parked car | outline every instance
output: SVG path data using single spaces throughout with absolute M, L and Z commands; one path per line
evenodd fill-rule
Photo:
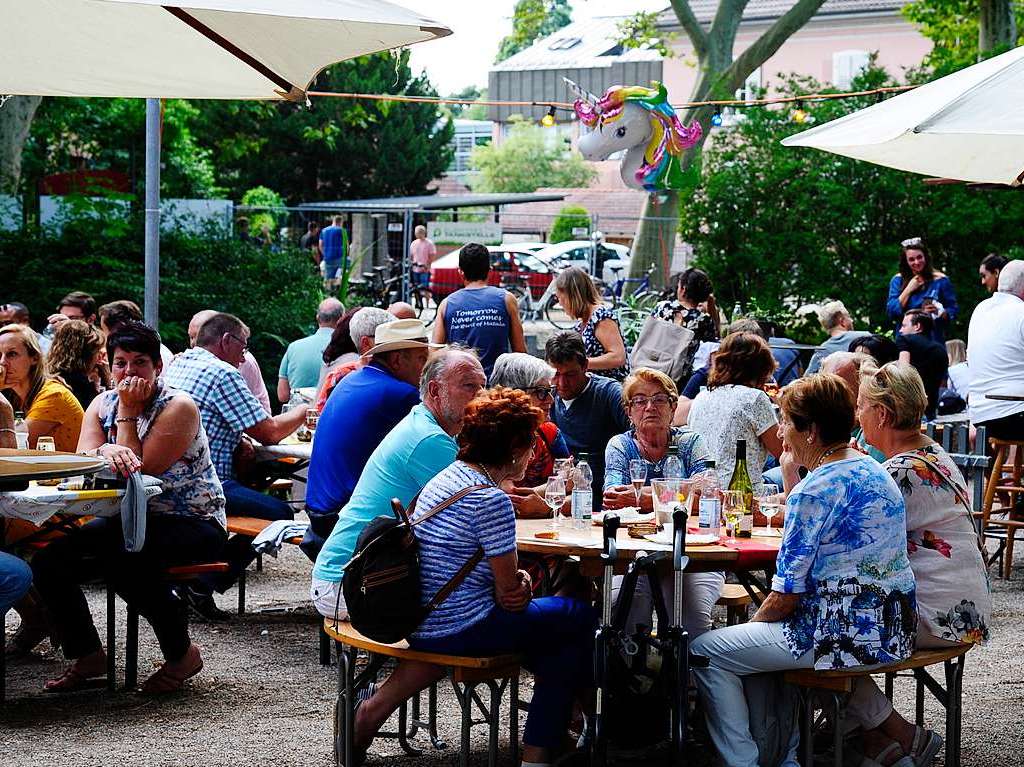
M 553 278 L 554 268 L 539 257 L 516 246 L 487 246 L 491 256 L 491 270 L 488 281 L 489 285 L 500 286 L 508 279 L 521 279 L 528 285 L 534 298 L 539 299 L 543 294 Z M 462 287 L 464 283 L 458 271 L 460 249 L 439 258 L 431 266 L 430 289 L 434 299 L 438 301 Z
M 548 245 L 536 253 L 537 257 L 551 265 L 555 272 L 569 266 L 577 266 L 589 272 L 591 255 L 593 244 L 588 240 L 571 240 Z M 598 272 L 602 280 L 607 283 L 613 283 L 615 279 L 612 267 L 621 268 L 624 275 L 628 271 L 630 260 L 630 252 L 628 247 L 614 243 L 603 243 L 598 246 Z

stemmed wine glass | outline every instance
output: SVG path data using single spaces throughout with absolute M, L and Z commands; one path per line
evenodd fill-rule
M 553 514 L 552 521 L 552 529 L 558 529 L 560 523 L 561 509 L 564 503 L 566 496 L 566 490 L 564 478 L 556 474 L 548 478 L 545 490 L 545 501 L 552 510 Z
M 772 526 L 772 519 L 779 511 L 781 507 L 781 501 L 780 488 L 774 484 L 764 483 L 758 497 L 759 506 L 767 521 L 767 535 L 773 536 L 776 534 Z
M 634 489 L 636 500 L 637 511 L 640 512 L 640 498 L 642 489 L 646 481 L 647 475 L 647 462 L 641 459 L 632 459 L 629 463 L 630 476 Z

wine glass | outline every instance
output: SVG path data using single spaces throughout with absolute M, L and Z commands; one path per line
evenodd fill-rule
M 560 524 L 561 509 L 565 501 L 566 495 L 565 480 L 560 476 L 554 475 L 548 478 L 545 490 L 545 501 L 552 510 L 553 514 L 552 521 L 552 528 L 557 530 Z
M 723 516 L 726 522 L 727 528 L 727 536 L 735 537 L 739 520 L 746 511 L 744 493 L 741 491 L 734 491 L 728 490 L 723 492 L 723 502 L 722 506 Z
M 630 476 L 634 489 L 636 500 L 637 511 L 640 512 L 640 500 L 641 492 L 647 478 L 647 462 L 641 459 L 634 459 L 629 462 Z
M 766 518 L 767 522 L 767 535 L 774 535 L 776 534 L 772 526 L 772 518 L 780 511 L 782 498 L 779 487 L 774 484 L 765 483 L 758 495 L 760 509 Z

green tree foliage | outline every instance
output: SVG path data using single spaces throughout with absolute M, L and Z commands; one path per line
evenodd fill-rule
M 429 182 L 441 174 L 451 161 L 453 128 L 449 120 L 441 121 L 437 105 L 320 97 L 308 106 L 279 102 L 206 101 L 202 103 L 203 145 L 215 155 L 220 178 L 234 200 L 251 187 L 269 184 L 291 204 L 304 201 L 333 200 L 424 193 Z M 412 77 L 407 49 L 396 56 L 384 53 L 361 57 L 332 66 L 320 74 L 311 85 L 310 90 L 427 96 L 438 95 L 425 76 Z
M 670 44 L 677 36 L 673 33 L 665 33 L 657 26 L 659 11 L 645 12 L 641 11 L 625 19 L 617 24 L 617 35 L 623 47 L 629 49 L 643 49 L 656 50 L 665 59 L 674 57 L 675 53 Z
M 929 246 L 936 266 L 950 277 L 958 293 L 961 310 L 952 334 L 963 336 L 972 307 L 984 296 L 977 277 L 978 262 L 989 252 L 1004 252 L 1017 242 L 1024 217 L 1024 197 L 1012 191 L 973 190 L 964 185 L 929 186 L 920 176 L 815 150 L 783 148 L 780 140 L 807 127 L 792 121 L 792 109 L 748 109 L 735 128 L 719 133 L 703 154 L 703 178 L 683 207 L 682 236 L 695 247 L 695 263 L 710 274 L 720 306 L 731 306 L 736 301 L 772 312 L 831 297 L 844 300 L 861 327 L 892 327 L 884 312 L 888 283 L 896 272 L 900 240 L 921 235 Z M 803 107 L 819 124 L 870 105 L 872 97 L 812 103 Z M 853 83 L 853 91 L 894 84 L 884 71 L 872 67 Z M 810 79 L 793 77 L 783 90 L 793 93 L 820 91 L 822 85 Z
M 267 225 L 273 230 L 277 227 L 278 218 L 273 209 L 279 209 L 284 207 L 284 201 L 278 193 L 265 186 L 259 186 L 248 190 L 241 196 L 241 206 L 266 209 L 257 211 L 249 215 L 250 227 L 251 232 L 258 232 L 263 225 Z
M 589 185 L 596 173 L 578 154 L 570 150 L 568 139 L 560 138 L 545 128 L 521 121 L 514 124 L 508 136 L 501 143 L 475 147 L 471 156 L 471 166 L 482 173 L 476 189 L 483 192 L 532 192 L 541 187 L 576 187 Z
M 481 88 L 475 85 L 470 85 L 455 93 L 451 94 L 448 98 L 455 99 L 465 99 L 467 103 L 448 105 L 447 110 L 453 117 L 474 120 L 487 120 L 487 107 L 482 104 L 472 103 L 481 100 L 487 100 L 487 87 Z
M 589 212 L 582 206 L 567 205 L 563 207 L 553 222 L 549 237 L 550 243 L 558 243 L 578 238 L 573 235 L 572 228 L 577 227 L 590 227 L 591 222 Z
M 572 9 L 567 0 L 517 0 L 512 21 L 513 29 L 512 33 L 501 40 L 495 62 L 500 62 L 529 47 L 538 39 L 548 36 L 571 22 Z
M 913 0 L 902 8 L 903 15 L 918 27 L 923 34 L 934 43 L 934 47 L 922 63 L 923 71 L 918 75 L 922 79 L 931 79 L 945 75 L 976 63 L 979 59 L 979 19 L 981 11 L 981 0 Z M 1013 6 L 1018 34 L 1017 45 L 1024 43 L 1024 3 L 1014 0 Z M 1007 50 L 1005 46 L 988 51 L 981 59 Z

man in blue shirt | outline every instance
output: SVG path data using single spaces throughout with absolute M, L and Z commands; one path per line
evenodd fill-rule
M 578 457 L 580 453 L 585 453 L 593 474 L 593 496 L 594 510 L 599 511 L 602 505 L 605 449 L 611 438 L 632 428 L 623 405 L 621 384 L 617 381 L 587 372 L 587 356 L 582 337 L 574 331 L 564 331 L 552 337 L 545 346 L 545 360 L 556 371 L 553 380 L 557 394 L 552 412 L 552 419 L 558 427 L 572 453 Z
M 284 403 L 289 401 L 292 391 L 299 388 L 317 387 L 323 361 L 323 354 L 337 325 L 345 311 L 343 304 L 337 298 L 329 297 L 321 302 L 316 312 L 317 331 L 311 335 L 290 343 L 280 364 L 277 392 L 279 401 Z
M 337 279 L 341 278 L 347 265 L 348 248 L 348 237 L 347 232 L 342 225 L 343 217 L 337 214 L 332 221 L 332 225 L 320 230 L 320 247 L 325 280 Z
M 427 329 L 421 320 L 395 320 L 388 312 L 366 307 L 352 318 L 350 333 L 353 343 L 372 359 L 367 365 L 346 376 L 332 392 L 320 416 L 310 462 L 306 495 L 306 509 L 311 524 L 301 543 L 302 550 L 314 560 L 337 521 L 340 509 L 348 502 L 371 453 L 420 400 L 418 387 L 420 376 L 428 356 Z M 366 346 L 367 335 L 370 343 L 377 342 L 373 349 Z

